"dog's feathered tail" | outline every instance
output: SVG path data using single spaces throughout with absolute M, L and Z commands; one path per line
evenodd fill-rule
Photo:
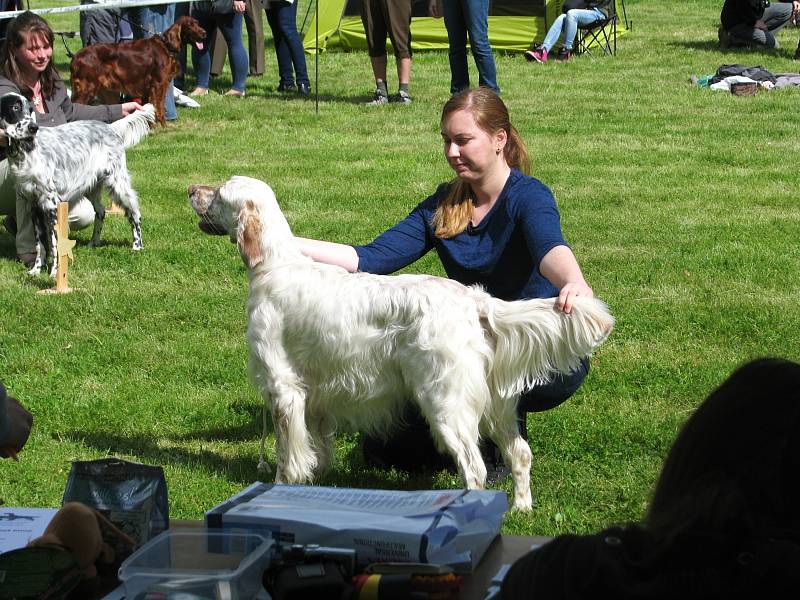
M 155 109 L 153 105 L 148 103 L 144 105 L 143 109 L 135 111 L 125 117 L 110 124 L 112 128 L 122 139 L 124 148 L 128 148 L 136 145 L 145 137 L 149 134 L 150 126 L 155 123 Z
M 581 359 L 591 354 L 609 335 L 614 325 L 614 320 L 603 302 L 596 299 L 576 298 L 569 315 L 555 307 L 555 299 L 537 299 L 508 302 L 490 298 L 484 303 L 483 310 L 487 332 L 495 347 L 495 358 L 489 374 L 489 383 L 493 390 L 502 397 L 513 397 L 535 384 L 550 381 L 554 371 L 568 373 L 577 368 Z

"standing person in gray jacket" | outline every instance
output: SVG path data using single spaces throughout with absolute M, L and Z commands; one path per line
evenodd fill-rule
M 0 51 L 0 96 L 10 92 L 22 94 L 30 101 L 36 111 L 37 125 L 44 127 L 61 125 L 68 122 L 82 120 L 97 120 L 110 123 L 142 108 L 138 101 L 112 105 L 88 106 L 71 102 L 63 82 L 52 61 L 54 33 L 45 20 L 31 12 L 25 12 L 12 20 L 8 27 L 6 43 Z M 15 237 L 17 258 L 29 268 L 36 257 L 35 231 L 29 208 L 25 202 L 18 202 L 16 198 L 15 183 L 6 158 L 6 138 L 4 134 L 0 138 L 0 214 L 6 215 L 5 229 Z M 70 228 L 74 230 L 85 228 L 94 222 L 94 210 L 88 199 L 84 198 L 70 208 L 69 219 Z

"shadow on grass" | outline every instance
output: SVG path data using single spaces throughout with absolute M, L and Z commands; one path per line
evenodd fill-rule
M 149 464 L 168 465 L 173 464 L 201 470 L 223 476 L 226 480 L 246 486 L 260 478 L 257 469 L 258 456 L 226 456 L 212 450 L 192 450 L 181 446 L 182 441 L 203 439 L 220 440 L 252 439 L 251 430 L 248 426 L 232 430 L 217 429 L 185 436 L 179 436 L 158 444 L 149 436 L 125 436 L 108 432 L 67 431 L 62 434 L 67 440 L 93 447 L 104 453 L 129 455 Z M 400 489 L 404 490 L 431 489 L 438 474 L 434 472 L 410 473 L 393 469 L 384 470 L 367 467 L 363 461 L 359 443 L 337 458 L 329 471 L 322 476 L 315 484 L 345 487 L 376 489 Z M 275 464 L 271 462 L 272 473 L 265 477 L 267 482 L 273 481 Z
M 676 48 L 718 53 L 721 52 L 730 56 L 730 60 L 726 60 L 726 64 L 736 64 L 753 63 L 768 58 L 793 58 L 795 49 L 784 47 L 776 49 L 772 49 L 761 47 L 748 47 L 744 46 L 738 47 L 721 48 L 719 44 L 716 40 L 684 40 L 668 42 L 668 45 Z
M 166 465 L 173 464 L 203 470 L 211 473 L 224 475 L 226 479 L 243 484 L 248 484 L 257 479 L 257 455 L 253 457 L 230 457 L 205 449 L 193 450 L 182 447 L 177 441 L 173 446 L 168 440 L 157 445 L 150 436 L 124 436 L 113 433 L 72 431 L 61 434 L 68 440 L 96 448 L 103 453 L 131 455 L 144 462 L 151 464 Z

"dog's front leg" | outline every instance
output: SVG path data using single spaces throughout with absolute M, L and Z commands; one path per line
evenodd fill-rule
M 57 218 L 57 210 L 60 203 L 60 198 L 54 194 L 49 194 L 44 201 L 42 211 L 46 229 L 46 234 L 45 239 L 47 243 L 46 247 L 47 251 L 47 259 L 44 264 L 51 264 L 50 275 L 52 278 L 56 278 L 58 263 Z
M 465 487 L 469 489 L 483 489 L 487 472 L 477 443 L 478 437 L 478 417 L 465 409 L 460 412 L 448 410 L 447 406 L 456 406 L 464 400 L 456 400 L 452 402 L 445 400 L 423 400 L 420 404 L 420 408 L 431 428 L 431 432 L 438 448 L 445 449 L 453 457 Z
M 305 394 L 298 382 L 278 383 L 272 394 L 272 417 L 276 440 L 277 465 L 275 483 L 308 483 L 312 481 L 317 462 L 305 421 Z
M 47 252 L 46 243 L 49 233 L 46 222 L 46 218 L 38 204 L 30 203 L 29 208 L 34 227 L 36 246 L 36 256 L 33 266 L 28 272 L 29 275 L 38 275 L 41 271 L 45 263 Z

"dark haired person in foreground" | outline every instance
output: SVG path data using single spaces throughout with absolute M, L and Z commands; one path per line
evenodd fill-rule
M 513 565 L 503 584 L 502 598 L 637 599 L 796 598 L 800 583 L 800 364 L 778 359 L 759 359 L 736 370 L 688 419 L 668 454 L 643 524 L 612 528 L 591 536 L 564 535 L 521 558 Z
M 8 395 L 5 386 L 0 382 L 0 458 L 12 458 L 16 459 L 16 455 L 22 450 L 29 436 L 33 421 L 32 415 L 14 398 Z

